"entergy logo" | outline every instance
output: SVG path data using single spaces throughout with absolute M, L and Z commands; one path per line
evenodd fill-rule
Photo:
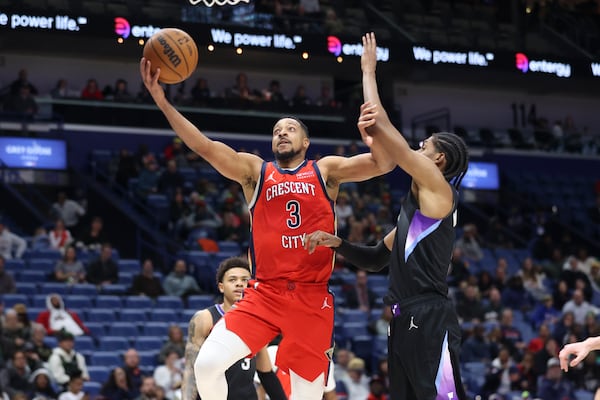
M 593 76 L 598 77 L 600 77 L 600 64 L 598 63 L 591 63 L 591 68 Z
M 342 50 L 342 44 L 340 40 L 340 39 L 335 36 L 329 36 L 328 35 L 327 40 L 328 51 L 333 54 L 333 55 L 338 56 L 341 54 Z
M 529 69 L 529 61 L 527 56 L 523 53 L 516 53 L 516 68 L 520 70 L 524 73 L 526 73 Z
M 127 19 L 121 17 L 117 17 L 114 19 L 115 25 L 115 33 L 120 36 L 126 39 L 129 37 L 131 31 L 131 27 Z

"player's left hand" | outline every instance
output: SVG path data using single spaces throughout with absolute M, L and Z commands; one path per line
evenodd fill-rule
M 559 353 L 559 357 L 561 369 L 567 372 L 569 367 L 574 367 L 578 365 L 583 359 L 585 359 L 591 350 L 588 345 L 586 341 L 580 342 L 572 343 L 565 345 L 563 349 Z M 575 355 L 575 358 L 571 359 L 571 355 Z
M 361 57 L 361 68 L 364 73 L 374 73 L 376 69 L 377 58 L 376 57 L 376 44 L 375 33 L 371 32 L 362 36 L 363 50 Z
M 306 235 L 304 243 L 304 248 L 311 254 L 314 252 L 317 246 L 333 247 L 334 248 L 339 246 L 342 242 L 340 238 L 332 234 L 322 231 L 318 230 Z
M 374 125 L 376 122 L 376 118 L 378 114 L 377 105 L 370 103 L 368 101 L 361 105 L 360 110 L 360 115 L 357 124 L 362 139 L 365 144 L 370 147 L 373 143 L 373 139 L 371 135 L 367 132 L 367 128 Z

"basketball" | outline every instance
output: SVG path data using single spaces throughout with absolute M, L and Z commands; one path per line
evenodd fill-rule
M 174 84 L 182 82 L 190 76 L 196 68 L 198 60 L 198 50 L 196 44 L 189 34 L 182 30 L 175 28 L 164 28 L 152 35 L 144 45 L 143 56 L 147 59 L 151 61 L 152 73 L 156 72 L 156 68 L 160 68 L 159 82 L 169 84 Z

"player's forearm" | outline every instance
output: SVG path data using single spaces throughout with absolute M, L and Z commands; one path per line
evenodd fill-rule
M 361 269 L 372 272 L 376 272 L 381 270 L 388 265 L 391 253 L 389 249 L 386 246 L 383 240 L 372 246 L 356 244 L 343 240 L 341 240 L 340 245 L 334 249 L 352 264 Z
M 600 336 L 595 336 L 597 337 L 590 337 L 585 340 L 586 345 L 587 345 L 590 350 L 590 351 L 599 350 L 600 350 Z
M 196 359 L 199 352 L 200 347 L 188 342 L 185 349 L 185 367 L 183 376 L 181 392 L 182 394 L 182 400 L 196 400 L 198 393 L 196 383 L 195 375 L 193 369 L 194 363 Z

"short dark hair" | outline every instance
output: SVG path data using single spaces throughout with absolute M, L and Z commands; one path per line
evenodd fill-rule
M 297 117 L 289 115 L 284 115 L 279 118 L 279 120 L 286 119 L 292 119 L 296 121 L 300 126 L 304 132 L 307 138 L 308 136 L 309 138 L 309 131 L 307 126 Z
M 229 270 L 233 268 L 243 268 L 247 270 L 247 271 L 251 273 L 251 270 L 248 259 L 246 257 L 242 257 L 236 256 L 238 257 L 231 257 L 226 259 L 219 264 L 216 274 L 216 278 L 217 284 L 222 283 L 225 273 Z

